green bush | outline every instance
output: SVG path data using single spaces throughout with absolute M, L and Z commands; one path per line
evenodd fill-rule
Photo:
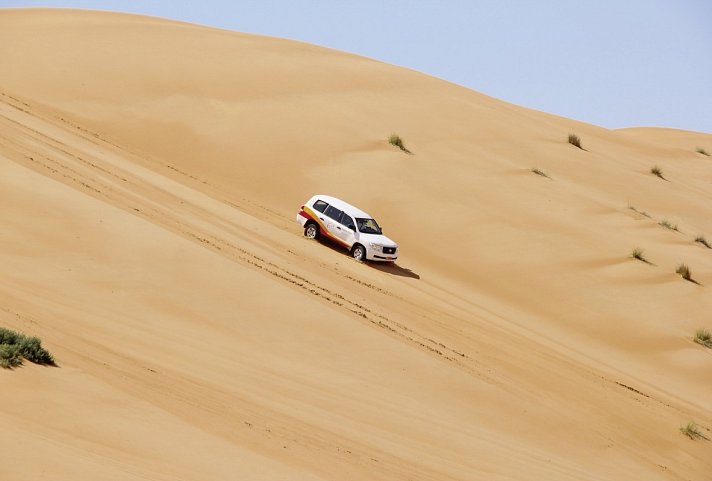
M 13 345 L 17 343 L 21 336 L 17 332 L 4 328 L 0 327 L 0 345 L 5 344 Z
M 46 365 L 55 363 L 53 356 L 41 346 L 41 340 L 36 337 L 25 337 L 17 344 L 19 348 L 19 352 L 24 358 L 33 363 Z
M 41 340 L 36 337 L 28 337 L 20 333 L 4 328 L 0 328 L 0 367 L 7 368 L 13 368 L 21 365 L 24 359 L 37 364 L 46 365 L 56 365 L 55 361 L 52 355 L 45 349 L 41 345 Z
M 12 344 L 0 344 L 0 367 L 7 369 L 11 369 L 18 366 L 22 364 L 22 357 L 19 353 L 19 346 Z

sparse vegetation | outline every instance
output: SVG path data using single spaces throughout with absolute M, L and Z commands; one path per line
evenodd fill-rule
M 678 266 L 676 273 L 680 275 L 683 279 L 690 281 L 694 281 L 693 280 L 691 276 L 691 272 L 689 268 L 686 264 L 683 263 Z
M 706 329 L 698 329 L 695 333 L 694 342 L 698 343 L 705 347 L 712 349 L 712 334 Z
M 402 151 L 408 153 L 412 153 L 405 146 L 402 139 L 399 135 L 395 134 L 391 134 L 389 138 L 389 142 L 390 144 L 395 146 L 402 150 Z
M 706 247 L 710 249 L 712 249 L 712 245 L 708 242 L 704 236 L 699 236 L 695 238 L 695 242 L 698 243 L 699 243 Z
M 577 135 L 573 134 L 569 134 L 568 137 L 568 142 L 573 145 L 583 150 L 584 150 L 581 144 L 581 140 Z
M 678 226 L 677 224 L 673 224 L 669 221 L 667 219 L 663 219 L 663 220 L 659 222 L 659 225 L 666 228 L 670 230 L 678 231 L 679 232 Z
M 651 168 L 650 173 L 651 173 L 664 180 L 666 180 L 660 167 L 656 165 Z
M 710 156 L 710 155 L 704 148 L 698 147 L 696 150 L 696 152 L 706 156 Z
M 688 422 L 687 425 L 680 427 L 681 433 L 693 440 L 700 439 L 708 439 L 699 429 L 694 422 Z
M 546 173 L 541 170 L 537 168 L 532 168 L 531 171 L 532 172 L 538 175 L 548 178 L 550 178 Z
M 631 257 L 646 263 L 650 262 L 645 258 L 643 249 L 639 248 L 634 248 L 631 253 Z
M 46 365 L 55 365 L 55 361 L 52 355 L 41 346 L 41 340 L 36 337 L 29 337 L 14 331 L 4 328 L 0 328 L 0 367 L 11 369 L 22 364 L 24 359 L 37 364 Z
M 649 218 L 652 217 L 647 212 L 638 210 L 635 206 L 629 205 L 628 208 L 633 211 L 639 214 Z

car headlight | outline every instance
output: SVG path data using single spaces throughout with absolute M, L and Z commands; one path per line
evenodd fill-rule
M 370 247 L 374 250 L 380 252 L 384 251 L 383 250 L 383 246 L 382 244 L 374 243 L 370 243 Z

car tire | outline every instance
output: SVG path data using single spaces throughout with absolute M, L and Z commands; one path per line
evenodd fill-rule
M 365 247 L 360 244 L 355 244 L 351 250 L 351 254 L 355 260 L 362 262 L 366 260 L 366 251 Z
M 310 222 L 306 224 L 304 232 L 305 237 L 306 237 L 310 239 L 318 239 L 319 235 L 319 230 L 317 225 L 314 222 Z

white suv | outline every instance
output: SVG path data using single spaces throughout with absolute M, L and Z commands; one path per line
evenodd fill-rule
M 398 257 L 398 247 L 396 243 L 384 235 L 380 227 L 371 216 L 357 208 L 339 199 L 324 195 L 316 195 L 301 207 L 296 217 L 298 222 L 304 227 L 304 234 L 307 238 L 314 239 L 321 237 L 328 239 L 348 249 L 353 257 L 359 261 L 368 260 L 394 262 Z

